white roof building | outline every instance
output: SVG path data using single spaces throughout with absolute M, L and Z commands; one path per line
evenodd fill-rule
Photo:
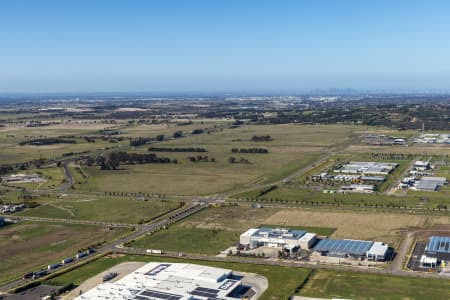
M 114 283 L 109 282 L 101 284 L 74 299 L 79 300 L 97 300 L 101 299 L 118 300 L 126 299 L 133 300 L 190 300 L 223 299 L 227 300 L 236 299 L 241 299 L 240 291 L 242 287 L 241 277 L 233 276 L 232 270 L 199 265 L 180 263 L 161 263 L 153 262 L 145 265 Z
M 316 238 L 316 235 L 312 233 L 309 234 L 305 231 L 299 230 L 295 230 L 284 228 L 269 228 L 264 227 L 260 228 L 256 228 L 250 229 L 243 233 L 240 237 L 240 244 L 248 246 L 251 248 L 255 248 L 263 246 L 266 247 L 282 247 L 291 248 L 299 246 L 304 249 L 309 249 L 312 245 Z
M 372 162 L 366 162 L 352 161 L 332 171 L 337 173 L 350 174 L 375 175 L 387 175 L 391 173 L 398 165 L 397 163 Z
M 383 260 L 385 260 L 388 252 L 389 248 L 388 244 L 380 242 L 374 242 L 370 249 L 367 251 L 366 255 L 368 259 L 376 261 Z

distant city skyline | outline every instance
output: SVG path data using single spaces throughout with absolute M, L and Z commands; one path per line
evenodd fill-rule
M 328 88 L 399 92 L 403 91 L 434 92 L 450 92 L 450 38 L 450 1 L 385 1 L 324 1 L 251 1 L 227 0 L 217 1 L 197 0 L 111 1 L 101 0 L 95 1 L 17 0 L 0 3 L 0 94 L 17 93 L 65 93 L 126 92 L 160 93 L 169 92 L 193 92 L 215 93 L 236 92 L 299 93 Z

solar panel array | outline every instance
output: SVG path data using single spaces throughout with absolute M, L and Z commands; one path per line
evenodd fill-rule
M 345 240 L 322 239 L 324 240 L 319 241 L 317 245 L 314 248 L 315 251 L 324 252 L 328 252 L 335 253 L 353 255 L 364 255 L 371 247 L 373 245 L 373 241 L 346 240 Z
M 450 253 L 450 237 L 438 236 L 432 236 L 429 241 L 429 242 L 427 246 L 427 251 L 433 253 Z
M 202 287 L 198 287 L 189 293 L 192 295 L 196 296 L 200 296 L 205 297 L 209 299 L 216 299 L 219 291 L 220 290 L 207 288 Z
M 135 297 L 136 300 L 142 300 L 157 299 L 174 300 L 178 300 L 182 298 L 182 296 L 174 294 L 167 293 L 151 290 L 147 290 L 142 292 L 139 294 L 140 295 Z

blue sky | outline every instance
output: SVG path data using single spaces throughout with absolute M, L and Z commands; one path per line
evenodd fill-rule
M 211 92 L 232 91 L 303 91 L 318 88 L 388 89 L 393 90 L 416 89 L 450 89 L 450 1 L 391 1 L 312 0 L 308 1 L 222 0 L 156 0 L 138 1 L 66 0 L 62 1 L 34 0 L 0 0 L 0 92 L 119 92 L 146 91 L 150 92 L 199 91 Z

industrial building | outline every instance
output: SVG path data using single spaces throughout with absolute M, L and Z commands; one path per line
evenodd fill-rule
M 37 174 L 12 174 L 14 175 L 3 176 L 1 177 L 1 181 L 5 183 L 36 183 L 45 182 L 46 180 L 42 178 Z
M 383 176 L 365 176 L 352 174 L 348 174 L 330 175 L 326 173 L 316 175 L 312 175 L 311 178 L 314 181 L 326 180 L 348 182 L 383 182 L 387 179 Z
M 348 192 L 367 193 L 371 193 L 375 191 L 375 187 L 374 185 L 360 184 L 350 184 L 352 185 L 347 185 L 341 186 L 339 192 Z
M 362 162 L 352 161 L 338 168 L 333 170 L 335 173 L 350 174 L 373 175 L 380 175 L 385 176 L 391 173 L 399 165 L 396 163 L 392 163 L 370 162 Z
M 429 161 L 415 161 L 413 167 L 415 170 L 422 171 L 430 170 L 432 168 Z
M 250 229 L 240 235 L 240 244 L 244 246 L 252 249 L 260 247 L 266 247 L 292 249 L 299 246 L 302 249 L 310 249 L 316 241 L 317 237 L 316 233 L 307 233 L 306 231 L 283 228 L 267 228 L 256 228 Z
M 415 143 L 428 144 L 450 144 L 450 135 L 448 134 L 430 133 L 426 133 L 428 134 L 421 134 L 418 138 L 414 140 Z
M 429 177 L 425 176 L 420 179 L 420 180 L 415 182 L 413 188 L 420 191 L 436 191 L 442 186 L 448 184 L 447 179 L 444 177 Z
M 387 244 L 379 242 L 356 240 L 351 240 L 347 239 L 343 240 L 325 239 L 319 241 L 313 250 L 323 256 L 327 256 L 345 258 L 362 259 L 366 259 L 374 261 L 384 261 L 388 259 L 390 255 L 391 250 Z
M 145 265 L 117 281 L 113 283 L 109 282 L 104 283 L 97 286 L 74 299 L 77 300 L 120 299 L 141 300 L 155 300 L 159 299 L 172 300 L 198 300 L 221 299 L 227 300 L 238 299 L 256 299 L 254 290 L 249 286 L 244 285 L 242 282 L 243 277 L 233 274 L 232 270 L 199 265 L 180 263 L 159 263 L 153 262 Z

